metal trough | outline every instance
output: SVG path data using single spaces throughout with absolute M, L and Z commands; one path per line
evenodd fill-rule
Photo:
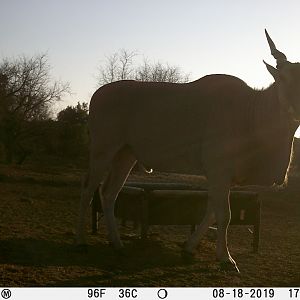
M 123 188 L 119 194 L 115 208 L 115 216 L 123 220 L 130 220 L 141 225 L 141 237 L 146 239 L 149 226 L 154 225 L 190 225 L 193 230 L 196 225 L 201 223 L 206 210 L 207 200 L 208 195 L 207 191 L 187 184 L 164 183 L 151 183 L 129 182 Z M 260 216 L 261 204 L 258 198 L 258 194 L 254 192 L 244 191 L 231 191 L 230 197 L 231 209 L 232 215 L 230 225 L 242 225 L 253 226 L 253 251 L 257 252 L 259 247 L 260 225 Z M 101 203 L 98 192 L 95 192 L 92 204 L 92 229 L 95 234 L 98 230 L 98 215 L 102 212 Z

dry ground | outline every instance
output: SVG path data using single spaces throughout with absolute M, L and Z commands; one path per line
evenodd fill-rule
M 246 226 L 230 226 L 229 243 L 232 254 L 239 264 L 241 274 L 219 271 L 215 258 L 215 237 L 210 233 L 204 238 L 199 246 L 195 261 L 188 264 L 182 261 L 180 254 L 181 246 L 189 232 L 189 228 L 177 226 L 164 227 L 158 226 L 152 228 L 148 242 L 142 242 L 131 227 L 121 228 L 122 236 L 126 247 L 125 256 L 121 257 L 115 255 L 107 243 L 105 236 L 105 230 L 102 226 L 99 234 L 94 236 L 90 234 L 88 238 L 89 246 L 87 255 L 75 251 L 73 246 L 75 222 L 80 190 L 80 179 L 81 171 L 73 168 L 44 168 L 31 166 L 11 167 L 0 165 L 0 286 L 193 286 L 300 286 L 300 176 L 293 175 L 288 189 L 279 191 L 260 189 L 259 196 L 262 201 L 262 216 L 260 252 L 253 255 L 251 245 L 252 237 Z M 159 180 L 196 180 L 185 176 L 160 176 Z

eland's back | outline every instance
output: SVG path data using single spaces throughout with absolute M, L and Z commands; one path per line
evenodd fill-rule
M 235 77 L 227 75 L 210 75 L 190 83 L 185 84 L 141 82 L 133 81 L 120 81 L 102 87 L 94 94 L 90 106 L 90 127 L 94 128 L 98 126 L 98 130 L 90 130 L 97 135 L 91 137 L 93 147 L 104 147 L 110 143 L 120 147 L 129 145 L 139 162 L 160 171 L 170 171 L 196 174 L 203 173 L 203 166 L 201 155 L 203 144 L 219 142 L 230 139 L 237 141 L 248 132 L 250 119 L 246 112 L 256 92 L 249 87 L 241 80 Z

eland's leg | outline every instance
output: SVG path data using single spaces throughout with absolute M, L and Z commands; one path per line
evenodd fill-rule
M 210 226 L 215 222 L 215 218 L 213 210 L 213 206 L 211 201 L 208 201 L 206 213 L 201 223 L 197 228 L 196 230 L 191 236 L 186 243 L 184 247 L 184 251 L 189 254 L 193 254 L 194 251 L 197 246 L 198 245 L 201 238 L 207 231 L 209 227 Z
M 82 245 L 86 244 L 86 216 L 88 208 L 94 192 L 99 185 L 111 163 L 112 157 L 101 155 L 101 157 L 98 157 L 91 160 L 88 172 L 84 179 L 82 183 L 80 203 L 79 205 L 78 220 L 76 234 L 76 241 L 77 245 Z
M 131 170 L 137 161 L 128 147 L 124 147 L 118 152 L 113 161 L 111 169 L 108 176 L 104 182 L 99 192 L 101 200 L 104 217 L 107 228 L 108 236 L 109 241 L 110 241 L 115 249 L 119 249 L 123 247 L 120 237 L 117 224 L 114 215 L 114 211 L 115 201 Z
M 231 213 L 229 199 L 230 189 L 229 185 L 221 182 L 217 184 L 213 184 L 209 186 L 208 194 L 212 203 L 217 223 L 217 258 L 221 265 L 221 268 L 227 270 L 234 269 L 239 272 L 236 263 L 229 253 L 227 242 L 227 232 L 228 228 L 231 218 Z

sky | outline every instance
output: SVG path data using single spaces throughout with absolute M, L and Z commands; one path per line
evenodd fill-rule
M 79 101 L 89 102 L 90 98 L 97 87 L 97 78 L 99 67 L 105 63 L 105 58 L 121 49 L 137 52 L 140 57 L 145 57 L 152 61 L 160 61 L 179 67 L 185 73 L 189 73 L 191 81 L 208 74 L 219 73 L 235 75 L 243 80 L 250 86 L 258 88 L 266 87 L 274 81 L 263 64 L 263 59 L 274 66 L 275 62 L 271 55 L 264 34 L 266 28 L 280 51 L 284 52 L 291 62 L 300 61 L 300 20 L 299 16 L 300 0 L 279 1 L 275 0 L 228 0 L 224 1 L 180 0 L 84 0 L 0 0 L 0 34 L 1 40 L 0 59 L 5 57 L 12 58 L 22 55 L 30 56 L 47 52 L 51 68 L 51 74 L 54 79 L 60 79 L 70 83 L 72 94 L 65 96 L 59 107 L 74 105 Z

